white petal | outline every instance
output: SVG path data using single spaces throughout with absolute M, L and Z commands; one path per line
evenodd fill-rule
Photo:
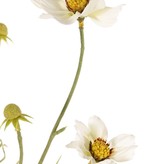
M 57 0 L 57 2 L 56 4 L 56 0 L 32 0 L 33 3 L 37 6 L 44 9 L 44 7 L 46 7 L 50 9 L 53 9 L 58 10 L 56 9 L 61 10 L 67 10 L 65 1 L 63 0 Z
M 45 19 L 53 18 L 53 16 L 52 15 L 43 13 L 43 14 L 40 15 L 40 18 Z
M 55 13 L 54 12 L 53 17 L 61 23 L 66 24 L 71 24 L 75 22 L 78 18 L 80 15 L 81 14 L 77 12 L 74 14 L 68 11 L 69 12 Z
M 135 137 L 132 135 L 122 134 L 112 139 L 109 143 L 111 148 L 113 148 L 113 152 L 111 156 L 111 158 L 117 161 L 125 161 L 129 160 L 133 157 L 135 148 L 136 148 L 135 143 Z
M 111 148 L 124 147 L 126 147 L 131 146 L 135 144 L 135 137 L 132 135 L 124 134 L 120 134 L 122 135 L 118 135 L 118 136 L 113 138 L 109 143 Z
M 105 160 L 97 163 L 100 164 L 116 164 L 113 160 L 107 159 Z
M 66 145 L 66 147 L 71 148 L 79 149 L 80 142 L 78 141 L 74 141 L 70 142 L 70 143 Z
M 91 14 L 89 16 L 94 22 L 104 27 L 107 27 L 113 25 L 117 19 L 117 17 L 119 13 L 120 12 L 123 5 L 120 6 L 112 8 L 108 7 L 106 7 Z
M 75 22 L 78 18 L 80 14 L 78 12 L 74 14 L 72 14 L 69 12 L 56 12 L 52 14 L 43 14 L 39 17 L 46 19 L 50 18 L 54 18 L 61 23 L 66 24 L 71 24 Z
M 107 159 L 100 162 L 98 162 L 98 164 L 116 164 L 117 163 L 110 159 Z M 90 162 L 91 162 L 91 164 L 96 164 L 97 162 L 92 158 Z M 90 164 L 90 163 L 89 163 Z
M 37 7 L 41 8 L 40 1 L 38 0 L 32 0 L 32 1 Z
M 73 141 L 66 146 L 69 148 L 75 148 L 79 153 L 82 158 L 89 159 L 91 158 L 91 155 L 88 148 L 87 150 L 85 146 L 84 147 L 85 143 L 82 141 Z
M 81 15 L 83 17 L 85 17 L 94 12 L 105 7 L 105 3 L 104 0 L 98 0 L 98 3 L 97 0 L 90 0 L 88 4 L 85 8 Z
M 80 15 L 80 13 L 78 13 L 78 12 L 74 14 L 67 9 L 65 1 L 61 0 L 57 0 L 57 4 L 55 0 L 33 0 L 34 3 L 39 7 L 43 9 L 47 12 L 47 16 L 46 14 L 42 15 L 42 18 L 50 18 L 50 15 L 61 23 L 66 24 L 70 24 L 75 22 Z
M 90 144 L 90 140 L 87 140 L 89 139 L 77 133 L 76 140 L 76 141 L 80 141 L 82 144 L 86 152 L 87 150 L 89 153 Z
M 95 116 L 94 116 L 90 118 L 88 122 L 88 126 L 90 130 L 90 133 L 94 139 L 95 139 L 99 137 L 105 140 L 107 140 L 107 138 L 108 134 L 107 129 L 104 123 L 99 117 Z
M 132 159 L 134 155 L 134 151 L 136 148 L 135 144 L 134 146 L 127 147 L 121 148 L 115 148 L 113 154 L 112 153 L 111 158 L 118 162 L 120 162 L 127 161 Z
M 74 141 L 67 145 L 68 148 L 74 148 L 79 152 L 80 156 L 86 159 L 91 159 L 92 157 L 89 151 L 89 145 L 91 140 L 92 142 L 92 139 L 90 135 L 89 130 L 82 122 L 78 121 L 76 121 L 75 127 L 77 131 L 77 136 L 76 141 Z
M 82 123 L 83 122 L 77 121 L 76 122 L 75 127 L 79 136 L 82 136 L 86 138 L 90 141 L 94 140 L 93 139 L 87 126 Z
M 97 163 L 94 158 L 91 158 L 90 162 L 91 162 L 91 164 L 96 164 Z M 90 163 L 89 163 L 90 164 Z

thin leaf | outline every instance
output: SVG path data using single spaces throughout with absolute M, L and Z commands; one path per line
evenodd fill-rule
M 55 132 L 55 135 L 57 135 L 63 132 L 66 128 L 67 127 L 64 127 L 60 129 Z
M 22 115 L 19 117 L 17 118 L 19 119 L 26 122 L 33 123 L 31 122 L 23 116 Z
M 34 118 L 26 114 L 22 114 L 22 116 L 25 116 L 33 119 Z
M 2 123 L 0 127 L 1 128 L 7 120 L 6 118 Z
M 16 119 L 14 119 L 12 120 L 13 126 L 14 126 L 16 131 L 20 131 L 20 125 L 17 117 Z
M 6 121 L 6 124 L 4 129 L 5 129 L 9 126 L 12 121 L 13 120 L 10 120 Z
M 57 164 L 58 164 L 62 156 L 60 156 L 56 163 Z

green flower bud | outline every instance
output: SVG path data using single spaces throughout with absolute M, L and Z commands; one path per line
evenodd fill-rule
M 10 120 L 14 119 L 18 117 L 22 114 L 20 108 L 15 104 L 8 104 L 4 109 L 4 115 L 6 119 Z

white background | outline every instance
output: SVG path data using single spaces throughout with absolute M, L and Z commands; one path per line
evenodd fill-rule
M 156 122 L 155 116 L 156 104 L 156 45 L 156 26 L 155 21 L 156 19 L 155 0 L 136 0 L 126 1 L 122 0 L 112 1 L 107 0 L 107 5 L 118 5 L 122 3 L 126 4 L 119 16 L 117 22 L 113 27 L 107 28 L 103 28 L 96 25 L 88 18 L 85 21 L 85 53 L 83 66 L 79 82 L 67 112 L 60 126 L 68 126 L 68 129 L 54 140 L 53 144 L 49 151 L 44 163 L 49 164 L 55 163 L 59 156 L 62 155 L 61 164 L 69 163 L 86 164 L 86 160 L 80 158 L 77 151 L 65 148 L 65 145 L 75 138 L 74 120 L 80 120 L 86 123 L 89 117 L 93 115 L 97 115 L 103 119 L 107 126 L 109 133 L 109 139 L 121 133 L 135 134 L 136 138 L 137 149 L 133 160 L 126 163 L 129 164 L 150 164 L 156 162 L 155 156 L 156 138 L 155 128 Z M 0 47 L 0 122 L 4 121 L 3 110 L 8 103 L 16 103 L 21 108 L 22 112 L 32 116 L 32 124 L 21 122 L 22 131 L 24 146 L 24 164 L 37 164 L 53 125 L 64 103 L 73 80 L 78 61 L 80 44 L 78 27 L 77 22 L 71 25 L 63 25 L 53 19 L 43 20 L 38 17 L 43 11 L 33 5 L 31 1 L 11 0 L 0 0 L 0 21 L 8 25 L 9 37 L 14 41 L 7 44 L 3 42 Z M 18 145 L 15 131 L 11 125 L 6 131 L 0 130 L 0 137 L 7 146 L 6 149 L 7 157 L 4 164 L 15 164 L 18 160 Z

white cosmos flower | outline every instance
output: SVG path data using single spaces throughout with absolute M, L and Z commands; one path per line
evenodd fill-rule
M 103 164 L 116 164 L 116 162 L 121 162 L 129 160 L 133 157 L 136 146 L 134 142 L 135 139 L 133 135 L 123 134 L 119 135 L 108 142 L 107 143 L 107 139 L 108 133 L 106 127 L 102 120 L 96 116 L 94 116 L 89 119 L 88 123 L 88 127 L 81 122 L 80 121 L 76 121 L 76 123 L 75 127 L 77 131 L 77 133 L 76 140 L 71 142 L 66 146 L 69 148 L 75 148 L 83 158 L 90 160 L 89 164 L 96 164 L 94 163 Z
M 52 17 L 64 24 L 70 24 L 75 22 L 78 18 L 82 18 L 89 17 L 95 22 L 101 25 L 106 27 L 111 25 L 115 22 L 119 12 L 121 9 L 122 5 L 115 7 L 107 7 L 105 4 L 104 0 L 32 0 L 34 4 L 35 4 L 40 8 L 41 8 L 46 11 L 46 14 L 44 14 L 40 17 L 44 18 L 48 18 Z

